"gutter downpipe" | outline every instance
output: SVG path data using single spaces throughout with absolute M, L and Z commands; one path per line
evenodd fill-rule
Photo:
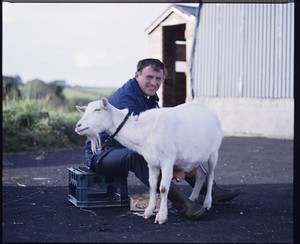
M 200 18 L 200 11 L 202 7 L 203 4 L 201 0 L 199 0 L 199 5 L 197 9 L 197 19 L 194 34 L 193 44 L 191 58 L 190 72 L 191 76 L 191 90 L 192 100 L 193 100 L 195 96 L 194 85 L 194 80 L 195 76 L 193 72 L 195 67 L 195 52 L 197 41 L 197 33 L 199 28 Z

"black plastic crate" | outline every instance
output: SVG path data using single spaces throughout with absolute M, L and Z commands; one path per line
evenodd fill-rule
M 72 168 L 68 168 L 69 172 L 69 191 L 68 200 L 76 206 L 82 208 L 110 207 L 119 206 L 128 206 L 130 202 L 128 194 L 127 185 L 127 177 L 121 176 L 104 175 L 100 175 L 89 170 L 85 169 L 70 167 Z

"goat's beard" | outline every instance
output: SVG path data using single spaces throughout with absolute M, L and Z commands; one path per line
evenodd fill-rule
M 94 135 L 96 134 L 92 135 L 87 135 L 87 137 L 91 142 L 91 149 L 93 153 L 94 154 L 98 154 L 100 152 L 101 148 L 101 141 L 99 135 L 99 134 Z

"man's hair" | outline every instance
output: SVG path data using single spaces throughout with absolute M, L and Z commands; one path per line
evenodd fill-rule
M 158 72 L 161 70 L 163 70 L 164 76 L 165 78 L 167 75 L 167 71 L 164 64 L 160 60 L 152 58 L 148 58 L 146 59 L 140 60 L 137 65 L 137 72 L 139 72 L 141 73 L 144 68 L 148 66 L 151 66 L 152 69 Z

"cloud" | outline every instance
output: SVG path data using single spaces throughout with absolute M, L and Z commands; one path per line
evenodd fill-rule
M 124 61 L 124 59 L 121 55 L 117 55 L 113 50 L 96 47 L 91 47 L 81 50 L 75 51 L 72 56 L 73 56 L 74 62 L 77 68 L 91 68 L 100 67 L 104 68 L 116 66 Z
M 46 81 L 57 79 L 64 79 L 72 85 L 110 85 L 118 86 L 134 75 L 136 62 L 147 55 L 147 36 L 144 30 L 171 4 L 133 3 L 94 3 L 38 3 L 9 3 L 3 2 L 3 61 L 2 67 L 4 75 L 20 75 L 26 81 L 37 77 Z

